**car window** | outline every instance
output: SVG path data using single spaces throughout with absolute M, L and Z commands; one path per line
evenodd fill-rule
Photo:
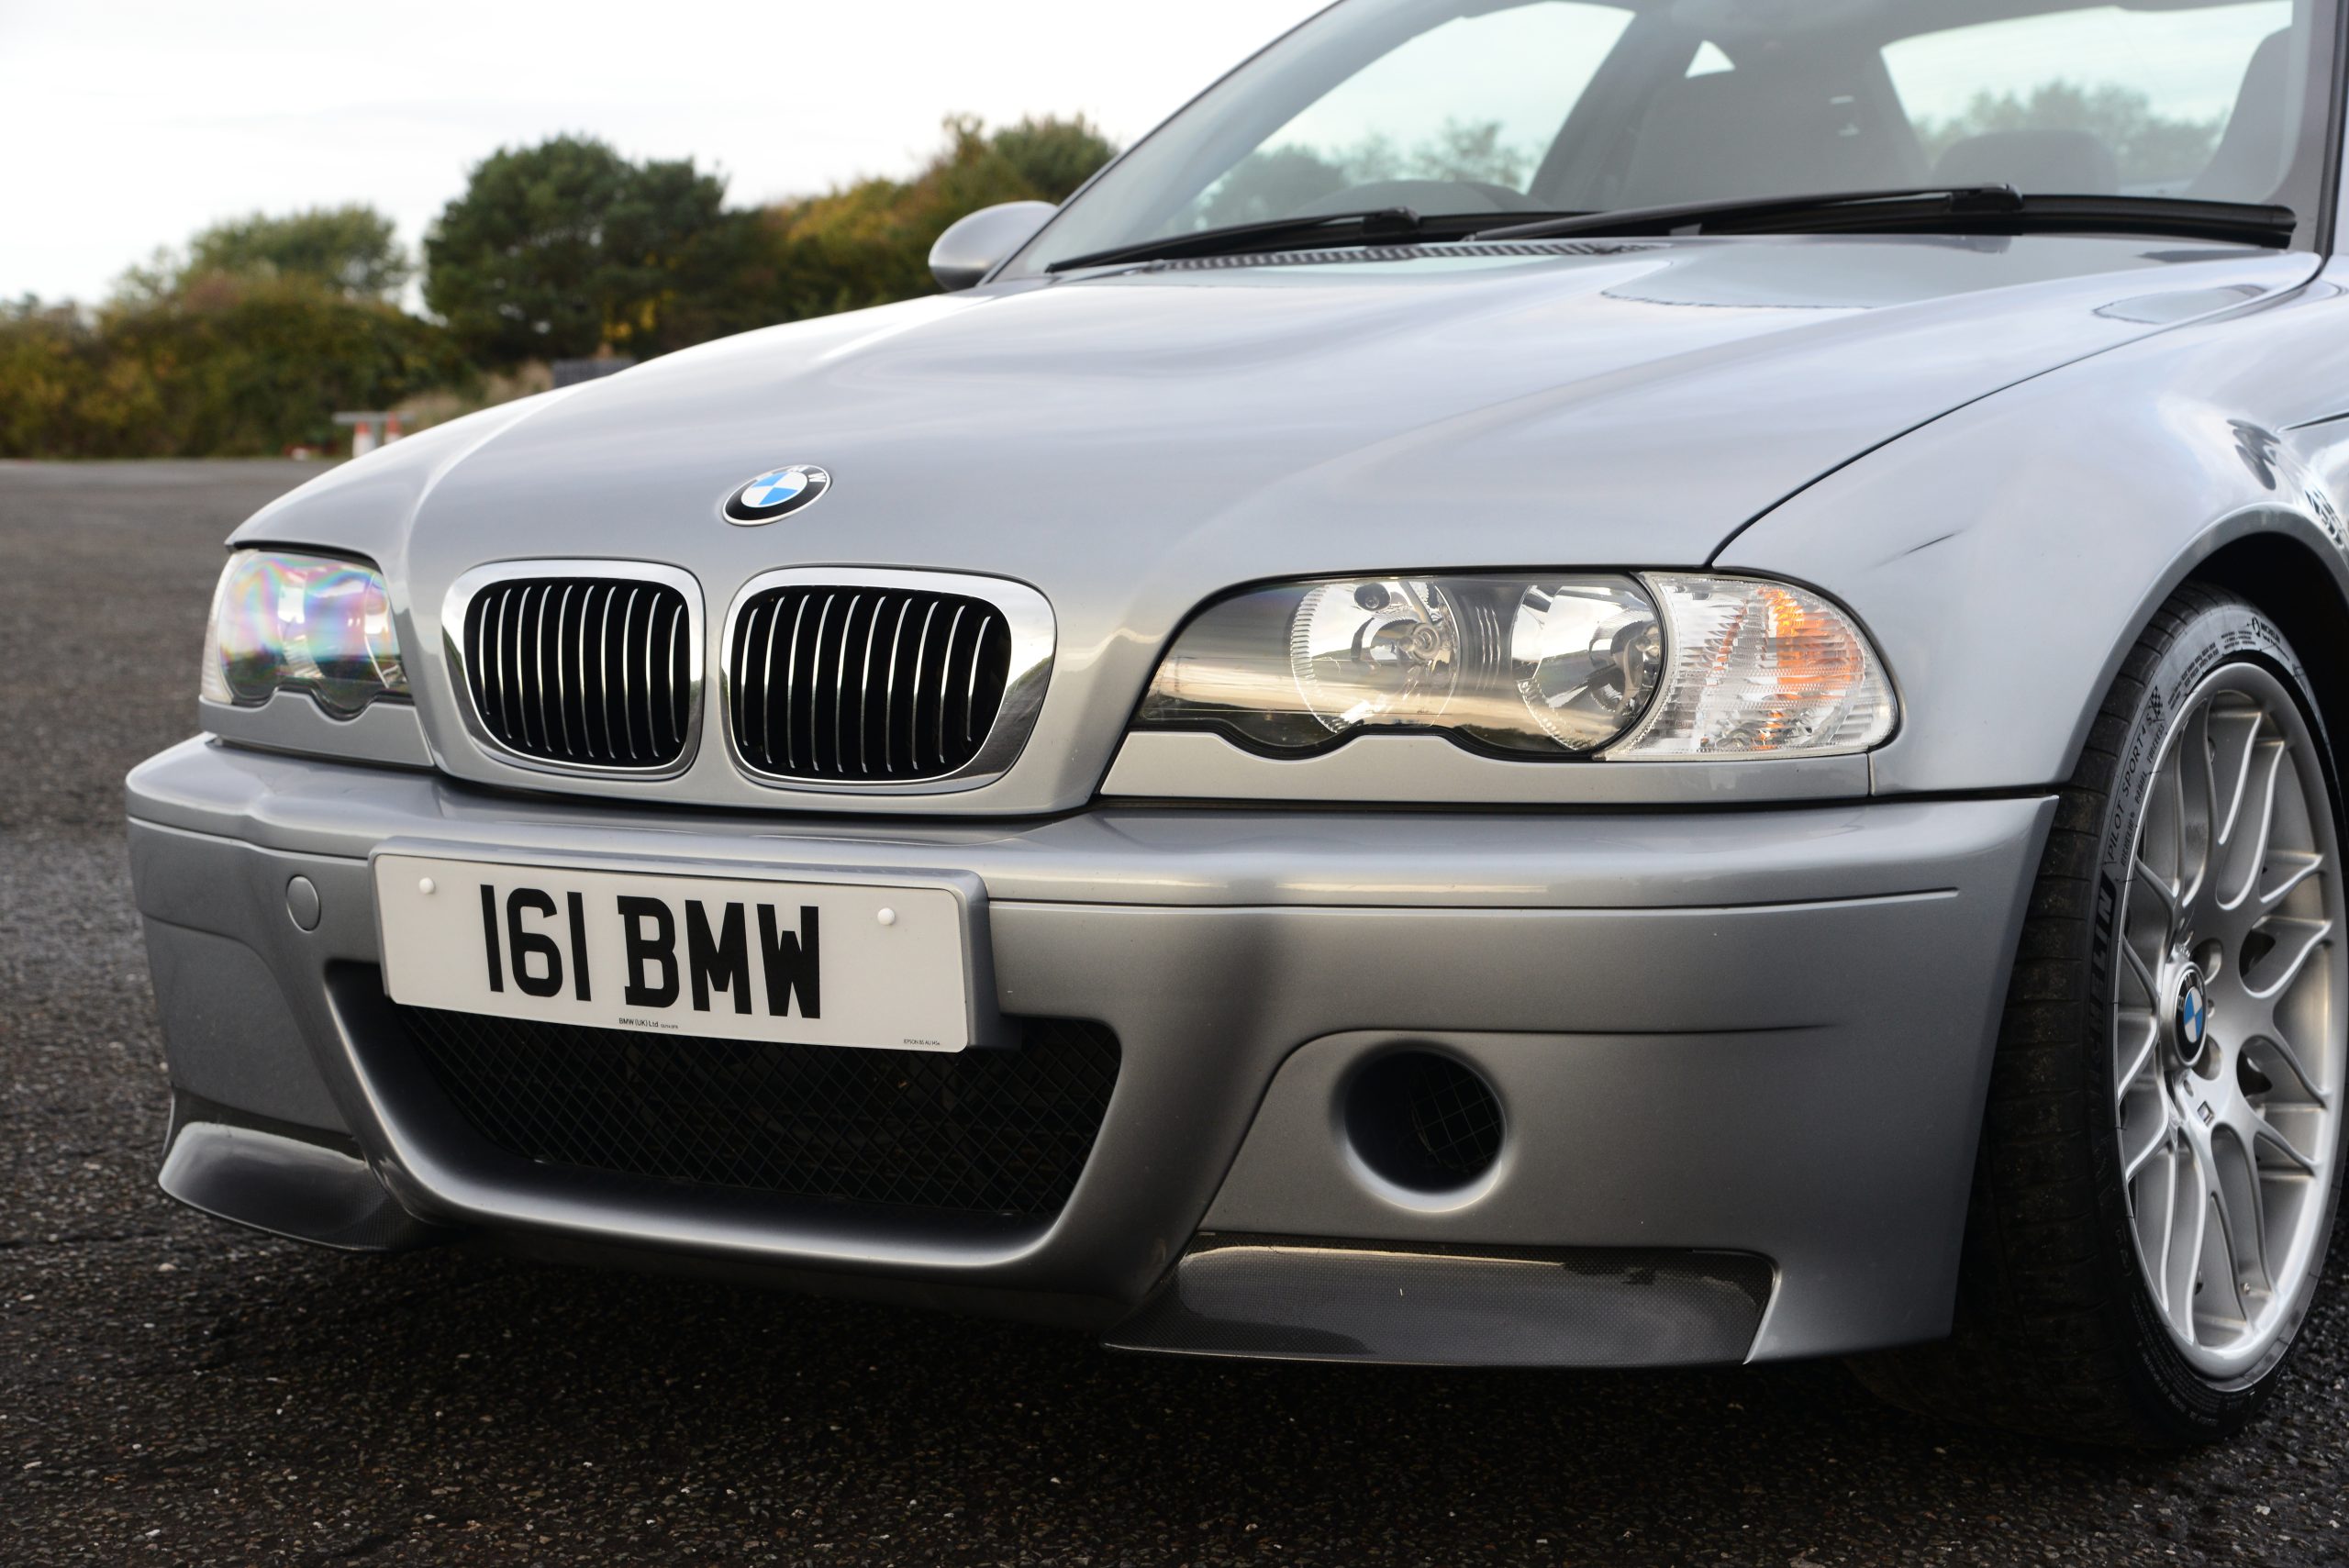
M 1617 6 L 1570 0 L 1544 0 L 1481 15 L 1454 17 L 1368 63 L 1268 136 L 1183 211 L 1171 231 L 1272 219 L 1317 209 L 1349 210 L 1427 194 L 1405 187 L 1441 184 L 1473 186 L 1502 206 L 1524 193 L 1568 115 L 1631 22 L 1631 13 Z
M 2320 213 L 2338 0 L 1341 0 L 1211 88 L 1083 190 L 1005 272 L 1038 274 L 1058 261 L 1231 226 L 1408 206 L 1424 219 L 1532 212 L 1586 212 L 1777 196 L 1995 183 L 2032 195 L 2158 197 L 2287 206 L 2312 227 Z
M 2290 80 L 2281 67 L 2293 19 L 2290 0 L 2254 3 L 2132 10 L 2114 6 L 2009 18 L 1937 31 L 1896 41 L 1883 50 L 1886 66 L 1929 159 L 1959 167 L 1964 176 L 2076 194 L 2192 195 L 2248 201 L 2266 200 L 2284 173 Z M 2232 125 L 2238 141 L 2256 140 L 2226 166 L 2213 166 Z M 2273 82 L 2251 81 L 2255 60 Z

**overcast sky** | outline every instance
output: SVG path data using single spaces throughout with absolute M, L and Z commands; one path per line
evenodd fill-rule
M 571 130 L 600 135 L 631 156 L 691 157 L 729 175 L 731 200 L 745 205 L 812 191 L 863 173 L 903 174 L 937 144 L 941 116 L 965 110 L 999 123 L 1030 113 L 1087 113 L 1120 143 L 1141 135 L 1230 65 L 1322 5 L 1323 0 L 1187 0 L 1148 7 L 1127 0 L 0 0 L 0 297 L 99 298 L 126 266 L 223 217 L 365 202 L 393 216 L 410 247 L 487 152 Z

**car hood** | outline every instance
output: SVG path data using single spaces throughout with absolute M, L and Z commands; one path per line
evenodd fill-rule
M 2305 281 L 2311 258 L 2101 239 L 1834 237 L 1498 246 L 1260 264 L 1180 264 L 942 297 L 747 334 L 429 434 L 327 476 L 255 519 L 245 535 L 352 550 L 383 562 L 426 650 L 449 582 L 482 562 L 544 556 L 651 559 L 684 566 L 700 579 L 715 618 L 743 581 L 774 566 L 816 563 L 925 567 L 1013 576 L 1043 590 L 1060 622 L 1056 705 L 1079 683 L 1087 725 L 1071 776 L 1105 758 L 1161 644 L 1197 603 L 1238 583 L 1283 576 L 1441 566 L 1701 566 L 1744 524 L 1821 475 L 1946 411 L 2070 361 Z M 820 464 L 834 481 L 819 503 L 764 528 L 729 527 L 720 503 L 763 468 Z

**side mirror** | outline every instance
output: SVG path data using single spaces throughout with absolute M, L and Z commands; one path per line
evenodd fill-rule
M 971 214 L 946 229 L 930 252 L 929 265 L 937 282 L 949 293 L 971 288 L 1032 238 L 1058 209 L 1052 204 L 1034 200 L 996 205 Z

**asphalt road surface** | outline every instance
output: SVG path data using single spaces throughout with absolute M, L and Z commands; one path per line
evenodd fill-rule
M 0 467 L 0 1564 L 106 1563 L 1645 1563 L 1771 1565 L 2348 1562 L 2349 1293 L 2336 1282 L 2282 1399 L 2231 1449 L 2177 1459 L 2065 1450 L 1930 1423 L 1875 1405 L 1835 1364 L 1663 1375 L 1503 1374 L 1217 1364 L 1112 1355 L 1069 1333 L 655 1279 L 581 1273 L 455 1249 L 382 1260 L 323 1254 L 225 1227 L 172 1205 L 151 1183 L 166 1112 L 161 1049 L 125 873 L 117 784 L 130 763 L 191 730 L 199 631 L 227 528 L 312 470 L 284 463 Z

